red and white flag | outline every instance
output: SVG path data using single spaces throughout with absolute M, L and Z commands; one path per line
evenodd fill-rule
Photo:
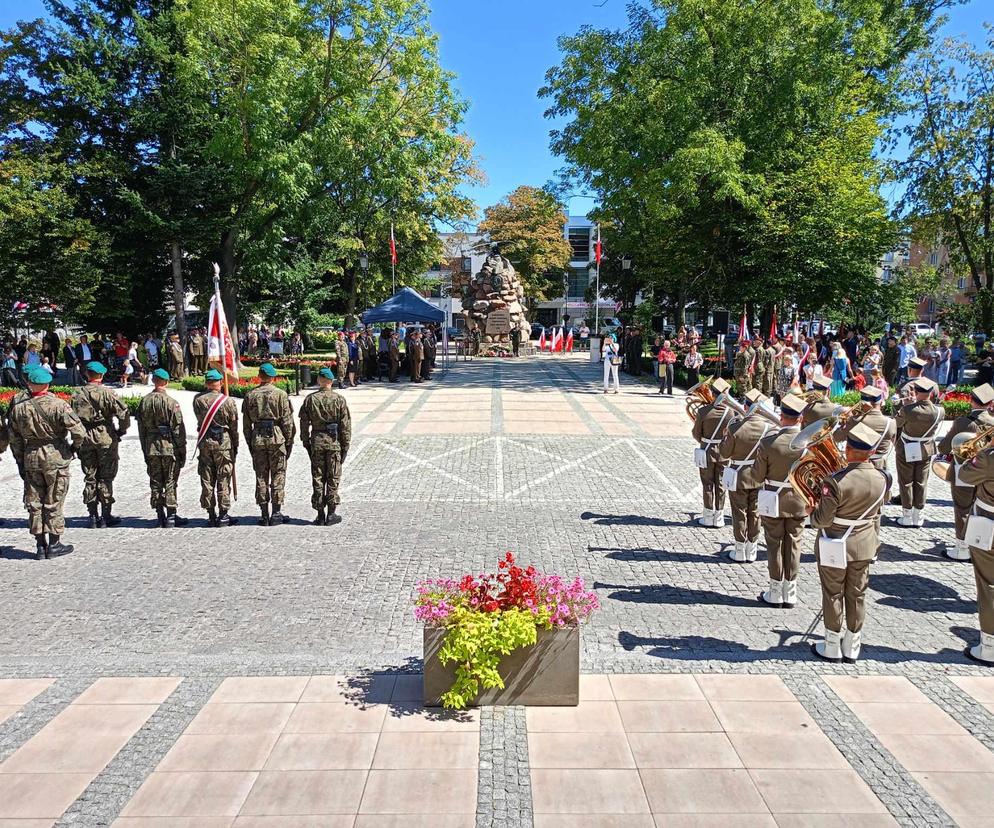
M 800 342 L 799 323 L 798 318 L 795 313 L 793 329 L 793 344 L 796 344 Z
M 777 317 L 775 308 L 774 307 L 772 314 L 770 329 L 769 338 L 772 339 L 778 336 L 777 329 Z
M 553 352 L 561 352 L 563 348 L 563 331 L 561 326 L 554 329 L 553 338 L 553 344 L 552 348 Z
M 749 330 L 746 310 L 744 310 L 741 319 L 739 329 L 739 341 L 751 341 L 751 334 Z
M 394 226 L 391 222 L 390 239 L 390 247 L 391 261 L 392 265 L 396 265 L 398 262 L 397 250 L 394 231 Z
M 208 362 L 218 362 L 225 370 L 234 376 L 238 376 L 237 365 L 229 328 L 226 321 L 223 305 L 218 290 L 210 301 L 208 324 Z
M 573 352 L 574 344 L 574 337 L 572 327 L 568 333 L 566 338 L 565 349 L 566 352 L 571 353 Z
M 598 225 L 597 232 L 597 240 L 595 244 L 595 258 L 596 264 L 600 264 L 602 257 L 602 244 L 600 234 L 600 229 Z
M 540 335 L 538 342 L 538 348 L 540 352 L 545 350 L 546 346 L 546 338 L 545 329 L 543 328 Z

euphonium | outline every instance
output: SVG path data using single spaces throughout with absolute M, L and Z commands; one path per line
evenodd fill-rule
M 762 401 L 752 404 L 747 411 L 747 416 L 758 413 L 779 427 L 780 424 L 780 419 L 778 415 L 765 406 Z
M 855 424 L 854 420 L 862 418 L 872 410 L 875 404 L 867 401 L 861 401 L 861 402 L 849 408 L 845 408 L 838 414 L 837 421 L 837 428 L 847 427 Z
M 937 455 L 933 457 L 930 466 L 933 473 L 941 479 L 948 482 L 953 474 L 954 463 L 962 464 L 970 461 L 982 451 L 990 447 L 994 441 L 994 427 L 988 427 L 975 434 L 964 432 L 958 434 L 953 437 L 951 443 L 951 455 Z
M 701 408 L 714 402 L 715 400 L 715 395 L 712 387 L 715 377 L 711 376 L 704 379 L 687 390 L 687 398 L 685 404 L 687 414 L 691 421 L 695 421 Z
M 817 503 L 821 496 L 823 482 L 829 476 L 845 468 L 847 464 L 844 455 L 837 446 L 833 436 L 837 425 L 835 417 L 829 417 L 813 423 L 796 435 L 790 443 L 790 448 L 795 451 L 801 449 L 805 453 L 792 465 L 787 478 L 797 493 L 809 501 Z
M 747 409 L 726 391 L 720 394 L 715 400 L 714 405 L 726 407 L 736 414 L 742 417 L 746 416 L 749 412 Z

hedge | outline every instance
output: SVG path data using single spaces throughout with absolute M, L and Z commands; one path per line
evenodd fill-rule
M 259 386 L 258 377 L 247 380 L 229 381 L 229 391 L 231 396 L 240 398 L 245 396 L 247 392 Z M 190 391 L 201 392 L 206 390 L 206 384 L 203 377 L 184 377 L 181 381 L 183 388 Z M 278 379 L 273 384 L 277 387 L 289 393 L 290 389 L 290 381 Z

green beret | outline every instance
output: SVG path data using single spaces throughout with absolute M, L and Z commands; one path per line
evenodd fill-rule
M 97 361 L 89 361 L 85 367 L 88 372 L 100 375 L 106 374 L 107 368 L 101 363 Z
M 322 367 L 318 372 L 318 376 L 326 379 L 333 380 L 334 376 L 330 368 L 326 367 Z
M 268 377 L 277 377 L 277 371 L 275 367 L 269 362 L 265 362 L 260 365 L 259 370 L 260 375 L 264 375 Z
M 153 373 L 153 377 L 160 380 L 169 381 L 170 377 L 169 373 L 163 368 L 157 368 Z
M 49 372 L 39 365 L 32 367 L 26 374 L 28 382 L 35 385 L 49 385 L 52 381 L 52 376 Z
M 215 369 L 209 369 L 205 374 L 205 380 L 209 382 L 214 382 L 223 380 L 223 377 L 221 373 Z

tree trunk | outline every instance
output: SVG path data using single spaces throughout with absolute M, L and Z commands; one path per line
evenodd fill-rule
M 675 312 L 675 320 L 674 324 L 677 331 L 686 324 L 686 280 L 683 276 L 679 281 L 677 289 Z
M 356 269 L 347 267 L 342 274 L 347 281 L 347 294 L 345 320 L 344 319 L 346 328 L 352 328 L 354 325 L 357 296 L 358 281 L 355 270 Z
M 181 341 L 185 346 L 187 335 L 186 330 L 185 307 L 185 290 L 182 269 L 182 252 L 179 242 L 174 241 L 170 245 L 171 262 L 173 283 L 173 290 L 176 324 L 176 328 Z
M 221 299 L 230 333 L 233 346 L 236 366 L 239 361 L 239 346 L 238 342 L 237 313 L 238 286 L 237 279 L 237 262 L 234 249 L 235 241 L 234 230 L 228 230 L 222 235 L 221 244 Z

